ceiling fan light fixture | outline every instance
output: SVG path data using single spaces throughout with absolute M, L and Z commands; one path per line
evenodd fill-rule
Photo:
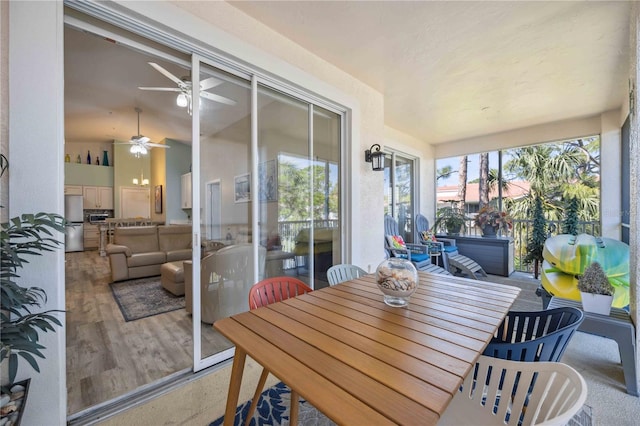
M 189 102 L 188 103 L 188 98 L 186 94 L 185 93 L 181 93 L 177 95 L 176 102 L 177 106 L 182 107 L 187 107 Z

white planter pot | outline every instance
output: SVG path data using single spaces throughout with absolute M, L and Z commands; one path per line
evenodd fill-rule
M 613 296 L 602 295 L 582 292 L 580 292 L 581 294 L 582 305 L 585 312 L 589 312 L 596 313 L 609 316 L 613 299 Z

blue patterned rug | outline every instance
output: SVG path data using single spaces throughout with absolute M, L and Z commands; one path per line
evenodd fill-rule
M 289 426 L 290 389 L 284 384 L 280 382 L 262 393 L 255 412 L 250 423 L 251 426 Z M 336 425 L 310 404 L 301 399 L 299 407 L 299 424 L 306 426 L 329 426 Z M 591 407 L 585 405 L 582 410 L 575 415 L 566 426 L 592 426 L 592 412 Z M 243 426 L 245 421 L 251 401 L 248 401 L 237 407 L 236 413 L 234 421 L 234 426 Z M 224 415 L 214 421 L 208 426 L 219 426 L 223 425 Z
M 255 412 L 250 423 L 251 426 L 284 426 L 289 425 L 290 389 L 281 382 L 280 382 L 262 393 Z M 305 425 L 322 426 L 336 425 L 322 414 L 310 404 L 301 399 L 299 405 L 299 424 Z M 240 426 L 244 424 L 251 402 L 250 400 L 237 407 L 236 413 L 234 421 L 234 426 Z M 210 426 L 218 426 L 223 425 L 224 415 L 210 424 Z

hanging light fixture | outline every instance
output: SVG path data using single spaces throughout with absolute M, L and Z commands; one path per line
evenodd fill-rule
M 149 184 L 149 179 L 145 178 L 144 179 L 143 173 L 141 170 L 140 179 L 134 177 L 132 181 L 134 185 L 143 186 L 148 186 Z
M 373 144 L 369 150 L 365 150 L 365 161 L 372 163 L 372 169 L 375 171 L 380 171 L 384 170 L 384 164 L 385 154 L 380 150 L 381 148 L 379 144 Z
M 181 93 L 177 95 L 176 102 L 177 106 L 182 107 L 187 107 L 189 104 L 189 99 L 188 95 L 184 93 Z

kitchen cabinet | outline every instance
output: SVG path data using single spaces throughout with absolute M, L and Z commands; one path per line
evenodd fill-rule
M 83 186 L 79 185 L 65 185 L 64 188 L 64 194 L 67 195 L 83 195 Z
M 98 225 L 89 224 L 85 223 L 84 226 L 84 235 L 83 233 L 84 248 L 85 250 L 92 249 L 98 249 L 100 241 L 100 230 Z
M 91 186 L 83 186 L 83 193 L 84 209 L 92 209 L 113 210 L 113 187 Z
M 186 209 L 192 209 L 192 173 L 190 172 L 185 174 L 181 175 L 181 208 Z

